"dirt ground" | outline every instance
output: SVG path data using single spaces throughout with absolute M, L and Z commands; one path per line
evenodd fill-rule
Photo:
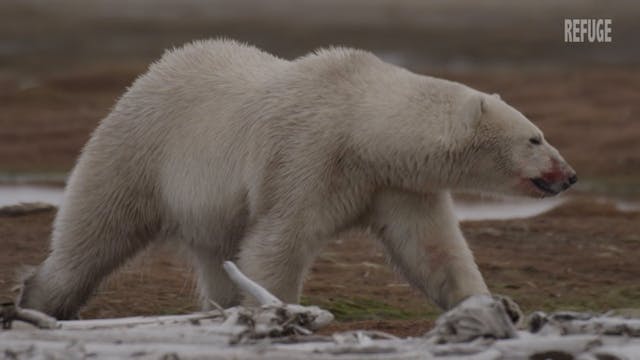
M 640 266 L 636 263 L 640 249 L 640 212 L 619 212 L 612 204 L 581 197 L 538 217 L 518 220 L 465 222 L 463 228 L 491 291 L 513 297 L 525 311 L 568 309 L 599 312 L 640 307 Z M 361 328 L 370 328 L 407 336 L 417 336 L 427 331 L 440 311 L 428 303 L 423 295 L 412 289 L 387 266 L 381 247 L 360 233 L 333 241 L 317 260 L 305 285 L 303 302 L 326 307 L 339 319 L 323 332 Z M 107 281 L 82 314 L 84 318 L 183 313 L 196 310 L 195 284 L 187 261 L 169 243 L 148 250 Z M 3 250 L 0 254 L 0 300 L 11 300 L 16 294 L 12 291 L 16 270 L 25 265 L 37 264 L 46 256 L 54 211 L 44 213 L 0 218 L 0 237 L 3 241 Z
M 514 298 L 525 311 L 571 309 L 601 312 L 613 309 L 640 308 L 640 213 L 618 211 L 611 200 L 640 201 L 640 65 L 615 66 L 604 62 L 578 66 L 483 66 L 440 67 L 425 62 L 411 67 L 419 72 L 462 82 L 487 92 L 499 94 L 535 122 L 578 172 L 580 180 L 564 205 L 538 217 L 517 220 L 466 222 L 461 224 L 491 290 Z M 161 49 L 154 49 L 135 58 L 124 57 L 140 44 L 133 41 L 121 45 L 121 52 L 98 61 L 72 59 L 62 51 L 47 54 L 31 52 L 26 56 L 0 57 L 0 184 L 28 181 L 60 183 L 58 175 L 67 173 L 99 120 L 107 114 L 118 97 Z M 380 246 L 358 233 L 332 242 L 317 260 L 305 285 L 303 302 L 328 307 L 338 318 L 325 332 L 359 328 L 377 329 L 400 335 L 419 335 L 426 331 L 440 312 L 387 266 Z M 197 310 L 194 279 L 189 265 L 169 243 L 149 249 L 108 280 L 81 315 L 86 318 L 181 313 Z M 12 300 L 15 275 L 20 266 L 38 264 L 46 256 L 54 211 L 20 216 L 0 216 L 0 301 Z M 75 42 L 66 43 L 69 33 L 93 47 L 86 51 L 90 53 L 103 44 L 92 36 L 107 36 L 110 28 L 122 29 L 122 38 L 145 31 L 152 33 L 160 28 L 129 27 L 103 22 L 88 36 L 74 23 L 58 27 L 65 30 L 58 43 L 69 52 Z M 39 25 L 23 32 L 25 9 L 0 23 L 12 28 L 1 34 L 38 40 L 42 46 L 51 43 L 44 34 L 52 34 L 43 22 L 47 14 L 36 14 Z M 510 62 L 531 55 L 519 47 L 507 48 L 498 39 L 493 45 L 514 54 Z M 464 34 L 464 42 L 450 46 L 453 53 L 476 40 Z M 537 51 L 545 51 L 553 34 L 538 44 Z M 427 41 L 405 40 L 405 45 L 418 48 Z M 60 65 L 70 61 L 75 65 L 51 69 L 48 61 Z M 200 29 L 180 35 L 201 38 Z M 494 51 L 479 45 L 471 53 Z M 394 43 L 397 33 L 387 34 L 388 43 Z M 512 36 L 517 45 L 519 36 L 497 29 L 501 33 Z M 554 49 L 572 52 L 556 42 Z M 149 40 L 141 35 L 135 41 Z M 375 37 L 364 34 L 371 42 Z

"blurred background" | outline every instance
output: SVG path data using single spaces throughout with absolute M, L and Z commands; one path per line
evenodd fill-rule
M 615 181 L 624 182 L 623 177 L 640 174 L 640 129 L 633 120 L 637 117 L 640 11 L 640 3 L 633 1 L 530 1 L 338 0 L 242 0 L 238 1 L 170 0 L 1 0 L 0 5 L 0 119 L 1 129 L 0 174 L 11 172 L 67 172 L 72 165 L 79 148 L 86 140 L 88 132 L 105 113 L 128 84 L 165 50 L 195 39 L 223 37 L 244 41 L 286 58 L 294 58 L 320 47 L 334 45 L 352 46 L 371 50 L 385 60 L 419 72 L 458 80 L 485 91 L 499 93 L 530 116 L 575 164 L 583 180 L 593 177 L 616 177 Z M 564 43 L 563 22 L 564 18 L 610 18 L 613 22 L 612 43 Z
M 493 291 L 513 296 L 526 310 L 567 308 L 598 310 L 640 308 L 640 270 L 634 260 L 640 253 L 640 120 L 640 3 L 636 1 L 378 0 L 209 0 L 0 0 L 0 206 L 22 201 L 59 202 L 64 181 L 92 130 L 133 80 L 166 50 L 196 39 L 222 37 L 244 41 L 291 60 L 322 46 L 339 45 L 368 49 L 387 61 L 420 73 L 460 81 L 485 92 L 498 93 L 537 124 L 579 173 L 579 185 L 564 197 L 545 203 L 471 204 L 458 208 L 465 232 Z M 338 314 L 339 326 L 370 327 L 408 335 L 426 329 L 438 312 L 386 267 L 381 250 L 356 233 L 352 239 L 336 240 L 318 261 L 305 288 L 305 301 L 321 304 Z M 87 317 L 191 311 L 196 308 L 188 263 L 167 255 L 167 250 L 155 249 L 134 262 L 104 288 L 85 313 Z M 0 215 L 0 297 L 12 298 L 13 270 L 23 264 L 36 264 L 45 257 L 54 209 L 18 216 Z M 612 18 L 612 43 L 564 43 L 564 18 Z

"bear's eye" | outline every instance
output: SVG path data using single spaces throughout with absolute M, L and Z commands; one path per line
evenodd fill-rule
M 536 137 L 533 137 L 529 139 L 529 142 L 532 144 L 536 145 L 540 145 L 541 143 L 541 142 L 540 138 Z

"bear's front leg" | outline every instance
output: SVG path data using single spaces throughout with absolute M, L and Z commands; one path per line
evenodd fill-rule
M 384 245 L 393 264 L 397 267 L 413 286 L 417 287 L 442 308 L 450 309 L 469 296 L 490 293 L 475 262 L 472 254 L 463 236 L 454 213 L 451 195 L 447 192 L 442 192 L 424 195 L 394 190 L 386 190 L 376 194 L 369 224 Z

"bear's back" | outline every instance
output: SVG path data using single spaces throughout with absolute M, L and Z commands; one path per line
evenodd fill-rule
M 272 68 L 289 63 L 255 47 L 230 40 L 209 39 L 195 41 L 178 48 L 167 50 L 160 60 L 151 65 L 145 77 L 152 81 L 156 79 L 161 82 L 184 86 L 192 88 L 202 82 L 218 82 L 221 86 L 225 82 L 242 82 L 245 87 L 249 83 L 263 80 Z

